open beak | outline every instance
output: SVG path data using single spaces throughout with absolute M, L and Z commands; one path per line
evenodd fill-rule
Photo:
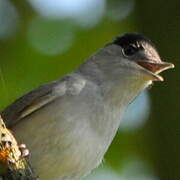
M 159 75 L 159 73 L 168 69 L 174 68 L 174 64 L 160 61 L 161 62 L 149 61 L 137 61 L 137 64 L 141 66 L 142 68 L 143 66 L 143 71 L 149 75 L 151 79 L 151 80 L 156 81 L 164 81 L 163 77 Z

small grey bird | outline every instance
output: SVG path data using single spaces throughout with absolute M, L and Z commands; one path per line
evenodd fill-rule
M 136 96 L 154 81 L 164 81 L 159 73 L 175 66 L 172 64 L 161 61 L 160 57 L 155 47 L 150 40 L 140 34 L 134 33 L 128 33 L 118 37 L 97 52 L 85 61 L 79 68 L 60 79 L 41 86 L 24 95 L 5 109 L 1 114 L 8 127 L 14 131 L 18 141 L 26 144 L 31 153 L 32 165 L 42 180 L 78 180 L 85 176 L 100 164 L 114 137 L 120 124 L 124 112 L 129 104 L 133 101 Z

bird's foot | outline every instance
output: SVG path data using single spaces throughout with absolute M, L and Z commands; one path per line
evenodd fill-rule
M 25 144 L 20 144 L 19 147 L 19 149 L 21 153 L 21 157 L 23 158 L 29 156 L 29 154 L 30 154 L 28 149 L 27 149 Z

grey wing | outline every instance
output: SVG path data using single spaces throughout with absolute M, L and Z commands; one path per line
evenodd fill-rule
M 1 115 L 5 122 L 8 127 L 11 127 L 20 121 L 20 120 L 45 106 L 52 102 L 58 98 L 62 97 L 64 94 L 68 93 L 73 94 L 73 92 L 77 92 L 83 88 L 84 87 L 84 83 L 79 83 L 78 80 L 79 80 L 75 75 L 75 78 L 71 76 L 65 76 L 65 77 L 59 80 L 46 84 L 42 85 L 39 87 L 31 91 L 18 99 L 1 112 Z

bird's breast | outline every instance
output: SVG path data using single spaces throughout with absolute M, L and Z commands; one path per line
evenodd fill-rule
M 42 179 L 54 179 L 51 177 L 57 177 L 72 176 L 73 178 L 83 176 L 99 165 L 113 138 L 118 127 L 119 112 L 116 112 L 106 105 L 99 99 L 92 98 L 87 101 L 78 97 L 77 98 L 67 97 L 66 98 L 53 102 L 53 104 L 48 105 L 35 112 L 26 118 L 22 120 L 22 122 L 16 125 L 13 130 L 14 130 L 19 142 L 27 144 L 27 148 L 29 148 L 32 155 L 31 158 L 33 167 L 35 168 Z

